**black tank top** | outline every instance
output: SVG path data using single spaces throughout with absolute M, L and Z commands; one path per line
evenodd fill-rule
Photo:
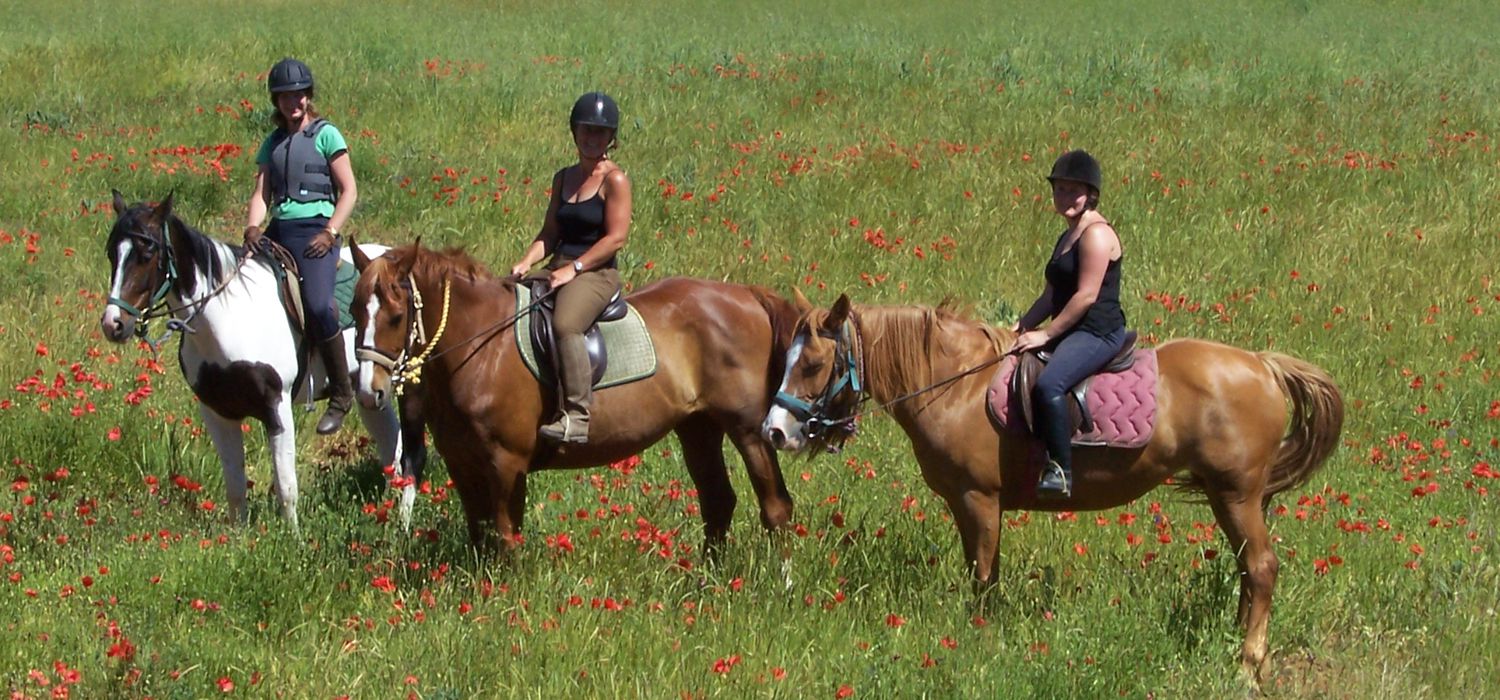
M 1103 336 L 1115 330 L 1124 328 L 1126 321 L 1119 299 L 1122 258 L 1108 263 L 1096 300 L 1073 328 L 1099 336 Z M 1045 269 L 1044 274 L 1053 291 L 1052 305 L 1055 313 L 1062 310 L 1078 289 L 1080 247 L 1076 243 L 1070 251 L 1050 260 Z
M 601 183 L 600 191 L 590 198 L 579 202 L 561 202 L 555 215 L 560 235 L 555 254 L 571 258 L 577 258 L 586 252 L 604 236 L 605 206 Z M 614 268 L 616 259 L 612 258 L 596 266 L 600 268 Z M 564 178 L 564 171 L 560 171 L 557 180 L 560 189 Z

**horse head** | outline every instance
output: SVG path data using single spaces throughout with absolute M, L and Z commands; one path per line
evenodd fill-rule
M 413 299 L 412 271 L 420 251 L 420 238 L 410 246 L 392 250 L 373 260 L 364 254 L 351 238 L 351 249 L 359 275 L 351 305 L 355 331 L 355 354 L 357 359 L 356 392 L 361 404 L 367 408 L 383 408 L 393 396 L 393 377 L 407 356 L 418 312 Z
M 812 444 L 834 452 L 853 431 L 852 417 L 863 395 L 857 331 L 852 304 L 844 294 L 828 309 L 815 308 L 795 289 L 795 304 L 804 311 L 796 326 L 791 346 L 787 353 L 783 378 L 762 426 L 762 436 L 776 448 L 788 451 L 800 451 Z
M 102 332 L 107 339 L 115 343 L 125 342 L 137 329 L 137 323 L 164 302 L 176 281 L 177 272 L 168 227 L 178 224 L 172 214 L 173 194 L 153 207 L 144 203 L 128 206 L 120 192 L 113 190 L 113 207 L 117 217 L 105 245 L 112 272 L 108 302 L 100 321 Z

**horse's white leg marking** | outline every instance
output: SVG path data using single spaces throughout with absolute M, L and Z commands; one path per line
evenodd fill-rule
M 243 522 L 247 515 L 246 505 L 247 481 L 245 467 L 243 436 L 239 422 L 225 418 L 200 402 L 200 414 L 220 458 L 229 506 L 230 517 L 233 522 Z
M 295 461 L 295 430 L 292 412 L 291 392 L 284 390 L 274 409 L 283 429 L 278 433 L 272 434 L 270 430 L 266 431 L 273 464 L 273 486 L 279 498 L 284 516 L 292 527 L 294 532 L 298 529 L 297 505 L 298 497 L 298 486 Z

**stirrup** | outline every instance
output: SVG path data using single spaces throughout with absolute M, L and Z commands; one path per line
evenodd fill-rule
M 1037 484 L 1037 497 L 1041 500 L 1050 500 L 1065 499 L 1071 497 L 1071 475 L 1068 470 L 1063 469 L 1057 462 L 1049 460 L 1047 464 L 1043 469 Z
M 538 432 L 540 436 L 552 442 L 564 444 L 586 444 L 588 440 L 588 419 L 578 417 L 568 413 L 564 413 L 556 420 L 539 428 Z

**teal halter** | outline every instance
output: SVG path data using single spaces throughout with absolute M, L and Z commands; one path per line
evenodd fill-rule
M 158 263 L 157 270 L 163 274 L 163 280 L 150 298 L 143 310 L 117 297 L 111 296 L 107 299 L 107 304 L 116 305 L 138 321 L 134 334 L 139 338 L 147 337 L 149 321 L 166 314 L 157 312 L 166 306 L 166 300 L 179 278 L 174 250 L 164 233 L 162 242 L 145 233 L 127 232 L 125 236 L 139 241 L 149 248 L 161 247 L 164 252 Z
M 809 439 L 819 440 L 832 431 L 828 444 L 829 451 L 835 451 L 856 431 L 853 408 L 858 405 L 858 400 L 851 402 L 849 410 L 838 416 L 832 415 L 834 403 L 844 392 L 852 392 L 857 399 L 862 398 L 863 390 L 856 348 L 858 343 L 857 332 L 851 319 L 846 319 L 837 336 L 822 334 L 836 341 L 834 369 L 820 396 L 811 403 L 781 389 L 774 395 L 773 404 L 782 407 L 803 423 L 803 431 Z

